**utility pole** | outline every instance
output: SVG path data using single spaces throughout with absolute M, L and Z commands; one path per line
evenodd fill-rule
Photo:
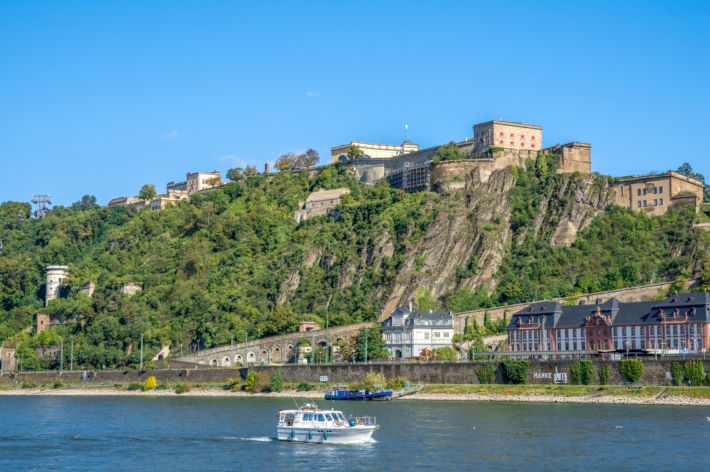
M 233 334 L 230 338 L 230 366 L 231 368 L 234 359 L 233 346 L 234 342 L 234 338 Z
M 70 371 L 73 371 L 73 360 L 74 350 L 74 346 L 73 337 L 71 341 L 70 360 Z
M 460 328 L 460 356 L 463 361 L 464 359 L 464 336 L 463 321 L 463 317 L 459 317 L 460 324 L 459 322 Z
M 140 370 L 143 371 L 143 341 L 144 341 L 143 337 L 143 333 L 141 333 L 140 346 Z
M 63 338 L 60 338 L 60 375 L 63 371 Z
M 365 333 L 365 353 L 364 360 L 367 365 L 368 359 L 368 342 L 369 334 L 366 330 Z
M 326 306 L 326 346 L 325 363 L 328 364 L 329 362 L 329 351 L 330 347 L 329 332 L 329 305 L 331 298 L 329 298 L 327 303 Z
M 245 329 L 244 338 L 244 366 L 248 367 L 247 352 L 247 335 L 248 331 L 246 330 Z

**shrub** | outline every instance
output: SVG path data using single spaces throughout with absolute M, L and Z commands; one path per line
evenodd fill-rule
M 608 365 L 604 364 L 599 368 L 598 373 L 599 378 L 600 382 L 601 385 L 605 385 L 608 383 L 609 375 L 609 370 Z
M 682 383 L 682 368 L 680 363 L 673 361 L 670 366 L 670 370 L 672 379 L 672 384 L 678 386 Z
M 132 391 L 136 390 L 140 390 L 143 386 L 141 383 L 137 382 L 133 382 L 128 385 L 127 390 Z
M 61 378 L 57 378 L 54 383 L 53 386 L 54 389 L 59 389 L 65 387 L 65 385 Z
M 684 363 L 683 368 L 683 374 L 687 380 L 691 382 L 691 385 L 701 385 L 705 376 L 704 369 L 701 360 L 693 360 Z
M 23 381 L 21 387 L 22 388 L 24 389 L 35 388 L 37 387 L 37 384 L 31 381 Z
M 637 382 L 640 378 L 643 372 L 643 364 L 641 360 L 635 359 L 627 359 L 621 361 L 619 368 L 622 375 L 629 381 L 633 383 Z
M 503 363 L 503 370 L 506 380 L 513 383 L 520 384 L 526 383 L 528 371 L 530 363 L 529 361 L 519 361 L 505 360 Z
M 433 353 L 435 358 L 435 359 L 443 361 L 451 362 L 455 362 L 457 360 L 458 354 L 456 350 L 451 347 L 447 346 L 434 349 Z
M 149 376 L 143 385 L 143 390 L 152 390 L 156 388 L 157 384 L 157 382 L 155 376 Z
M 270 380 L 269 375 L 265 372 L 250 372 L 247 376 L 245 385 L 244 389 L 247 391 L 256 392 L 263 392 L 269 389 Z
M 400 376 L 398 376 L 394 379 L 390 380 L 387 384 L 389 388 L 394 389 L 400 389 L 404 387 L 404 383 L 409 380 Z
M 282 372 L 280 370 L 276 370 L 271 372 L 269 380 L 269 390 L 273 392 L 281 392 L 284 388 L 284 384 Z
M 188 392 L 192 390 L 194 384 L 187 382 L 184 383 L 180 383 L 176 386 L 175 391 L 176 394 L 180 394 Z
M 592 361 L 588 360 L 581 360 L 573 363 L 570 368 L 570 372 L 571 382 L 574 384 L 582 384 L 587 385 L 591 384 L 593 378 L 594 370 Z
M 384 386 L 386 384 L 386 380 L 383 374 L 374 372 L 370 372 L 366 374 L 364 382 L 364 388 L 374 392 L 375 385 L 380 385 Z
M 227 378 L 226 383 L 224 387 L 225 390 L 228 390 L 237 391 L 241 389 L 241 383 L 240 379 L 236 378 Z
M 315 387 L 313 384 L 306 382 L 300 382 L 297 387 L 297 391 L 311 391 L 315 389 Z
M 495 381 L 496 367 L 492 362 L 486 364 L 479 367 L 473 368 L 481 384 L 491 384 Z

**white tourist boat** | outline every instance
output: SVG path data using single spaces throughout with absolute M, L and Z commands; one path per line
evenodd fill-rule
M 374 417 L 345 417 L 342 412 L 334 409 L 322 410 L 313 403 L 305 405 L 293 410 L 279 410 L 279 420 L 277 430 L 279 440 L 288 441 L 323 443 L 352 443 L 365 442 L 371 439 L 372 434 L 379 428 Z

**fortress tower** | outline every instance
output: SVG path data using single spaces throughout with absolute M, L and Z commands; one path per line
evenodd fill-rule
M 65 265 L 53 265 L 46 267 L 46 283 L 45 306 L 47 306 L 48 302 L 51 300 L 59 297 L 59 291 L 68 276 L 69 267 Z

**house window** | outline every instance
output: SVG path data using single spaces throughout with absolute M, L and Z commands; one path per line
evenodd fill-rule
M 637 202 L 638 204 L 639 209 L 642 205 L 640 200 Z
M 654 199 L 654 206 L 657 206 L 658 204 L 658 203 L 657 199 Z
M 646 207 L 647 206 L 647 202 L 645 199 L 643 202 L 643 207 Z
M 663 200 L 661 197 L 660 201 L 660 205 L 663 205 Z
M 514 145 L 514 141 L 510 141 L 510 144 L 511 146 Z
M 646 195 L 647 193 L 647 189 L 645 188 L 643 188 L 643 195 Z
M 503 140 L 499 141 L 499 144 L 503 145 L 505 143 L 502 141 Z
M 658 187 L 653 187 L 653 193 L 658 193 Z
M 641 195 L 641 189 L 637 189 L 639 190 L 637 191 L 639 196 Z
M 500 137 L 503 137 L 504 135 L 503 131 L 502 133 L 501 131 L 499 134 Z
M 661 186 L 659 186 L 659 193 L 663 193 L 663 187 Z

